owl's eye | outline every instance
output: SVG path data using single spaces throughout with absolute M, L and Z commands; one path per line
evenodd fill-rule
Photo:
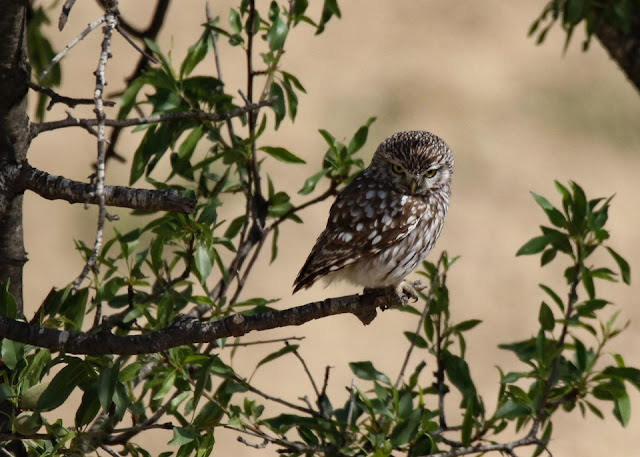
M 400 166 L 396 164 L 393 164 L 392 167 L 393 172 L 397 174 L 402 174 L 404 173 L 404 169 Z
M 427 178 L 431 178 L 435 176 L 437 172 L 437 169 L 431 169 L 426 172 L 424 176 Z

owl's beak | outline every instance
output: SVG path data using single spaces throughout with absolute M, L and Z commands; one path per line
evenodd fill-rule
M 418 186 L 418 184 L 417 180 L 413 179 L 412 179 L 409 184 L 410 184 L 410 190 L 412 195 L 414 194 Z

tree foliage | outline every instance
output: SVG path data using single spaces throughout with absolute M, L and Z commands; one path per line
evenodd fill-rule
M 0 443 L 5 443 L 10 454 L 46 455 L 111 454 L 146 456 L 151 454 L 135 438 L 152 429 L 162 429 L 168 447 L 163 456 L 211 455 L 219 428 L 232 429 L 244 445 L 260 448 L 270 446 L 287 455 L 422 455 L 455 456 L 496 451 L 513 456 L 523 446 L 534 446 L 536 456 L 546 451 L 553 434 L 553 421 L 559 409 L 606 418 L 602 405 L 610 404 L 613 416 L 624 426 L 629 423 L 631 408 L 627 387 L 640 388 L 640 370 L 625 365 L 623 354 L 609 355 L 604 349 L 624 328 L 612 303 L 598 293 L 600 281 L 631 281 L 629 264 L 613 247 L 606 224 L 611 198 L 588 198 L 578 183 L 556 183 L 560 203 L 532 194 L 548 219 L 540 234 L 523 244 L 515 255 L 540 255 L 541 266 L 563 261 L 566 290 L 559 291 L 540 283 L 541 304 L 531 318 L 539 320 L 537 334 L 521 341 L 503 343 L 500 348 L 513 353 L 516 370 L 499 368 L 497 404 L 487 406 L 471 375 L 473 360 L 467 360 L 466 338 L 482 320 L 452 321 L 447 280 L 458 258 L 443 252 L 435 262 L 424 262 L 419 272 L 429 285 L 418 301 L 397 309 L 415 316 L 415 326 L 406 332 L 407 350 L 400 373 L 381 373 L 373 359 L 349 363 L 355 379 L 343 395 L 328 396 L 329 367 L 322 383 L 310 376 L 303 354 L 305 348 L 292 340 L 282 341 L 248 373 L 240 373 L 220 357 L 221 353 L 239 354 L 250 349 L 236 338 L 226 337 L 198 343 L 172 345 L 160 351 L 118 352 L 105 345 L 89 355 L 67 353 L 36 346 L 36 330 L 55 330 L 59 341 L 86 335 L 110 336 L 155 335 L 174 325 L 191 331 L 203 323 L 255 321 L 277 312 L 270 297 L 241 298 L 258 255 L 278 258 L 280 224 L 302 224 L 298 211 L 333 196 L 365 166 L 357 154 L 365 145 L 374 117 L 369 118 L 345 143 L 324 129 L 318 130 L 327 148 L 319 166 L 294 196 L 264 172 L 265 162 L 293 170 L 304 161 L 292 150 L 262 141 L 264 133 L 296 117 L 304 84 L 281 64 L 285 46 L 298 27 L 313 27 L 318 35 L 341 13 L 336 0 L 325 0 L 319 18 L 309 17 L 307 1 L 261 3 L 243 0 L 224 17 L 208 17 L 199 36 L 178 64 L 146 33 L 136 35 L 145 42 L 140 69 L 118 101 L 118 119 L 109 123 L 101 114 L 102 95 L 90 100 L 96 107 L 96 121 L 36 122 L 32 135 L 80 124 L 98 137 L 98 173 L 108 158 L 105 125 L 121 128 L 135 124 L 144 134 L 130 161 L 130 186 L 144 180 L 159 191 L 171 190 L 175 198 L 194 203 L 171 213 L 134 209 L 133 217 L 146 216 L 139 228 L 122 233 L 114 223 L 114 236 L 103 242 L 101 228 L 93 246 L 77 240 L 76 247 L 88 267 L 63 290 L 52 289 L 34 316 L 23 316 L 20 298 L 13 297 L 6 281 L 0 290 L 0 323 L 26 330 L 25 340 L 2 338 L 0 376 Z M 267 364 L 276 364 L 284 357 L 297 357 L 313 388 L 304 403 L 272 396 L 251 384 L 253 374 Z M 52 88 L 61 80 L 61 68 L 48 66 L 54 54 L 40 27 L 48 20 L 46 9 L 36 9 L 29 25 L 30 60 L 36 73 L 49 72 L 39 83 Z M 209 55 L 219 60 L 218 41 L 224 40 L 247 56 L 247 81 L 239 96 L 224 82 L 220 65 L 213 76 L 200 65 Z M 548 9 L 571 26 L 590 15 L 582 2 L 552 2 Z M 101 55 L 108 59 L 108 30 L 126 34 L 114 5 L 106 1 Z M 33 84 L 40 95 L 36 115 L 42 120 L 46 103 L 80 103 Z M 63 420 L 56 413 L 74 391 L 83 392 L 72 421 Z M 98 194 L 97 203 L 109 223 L 106 196 Z M 163 161 L 171 165 L 168 174 L 159 179 L 156 166 Z M 504 436 L 507 426 L 519 433 L 515 440 Z M 274 402 L 287 412 L 273 413 Z M 604 264 L 597 252 L 609 254 Z M 64 4 L 64 16 L 73 2 Z

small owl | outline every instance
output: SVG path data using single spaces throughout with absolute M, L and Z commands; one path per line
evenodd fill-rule
M 358 175 L 337 197 L 331 208 L 326 228 L 319 236 L 309 256 L 294 282 L 294 293 L 303 288 L 308 288 L 321 277 L 329 281 L 341 279 L 371 289 L 397 287 L 408 274 L 420 264 L 433 247 L 441 232 L 449 204 L 451 180 L 454 162 L 450 149 L 440 138 L 426 131 L 405 131 L 394 134 L 380 144 L 369 166 Z

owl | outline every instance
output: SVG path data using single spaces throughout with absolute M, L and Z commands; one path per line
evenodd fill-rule
M 381 143 L 375 153 L 370 165 L 346 186 L 333 203 L 325 230 L 321 233 L 294 283 L 294 293 L 303 288 L 308 288 L 320 278 L 329 281 L 344 280 L 368 289 L 398 287 L 405 277 L 420 264 L 433 247 L 441 232 L 449 205 L 451 180 L 454 162 L 450 149 L 438 136 L 425 131 L 404 131 L 392 135 Z

